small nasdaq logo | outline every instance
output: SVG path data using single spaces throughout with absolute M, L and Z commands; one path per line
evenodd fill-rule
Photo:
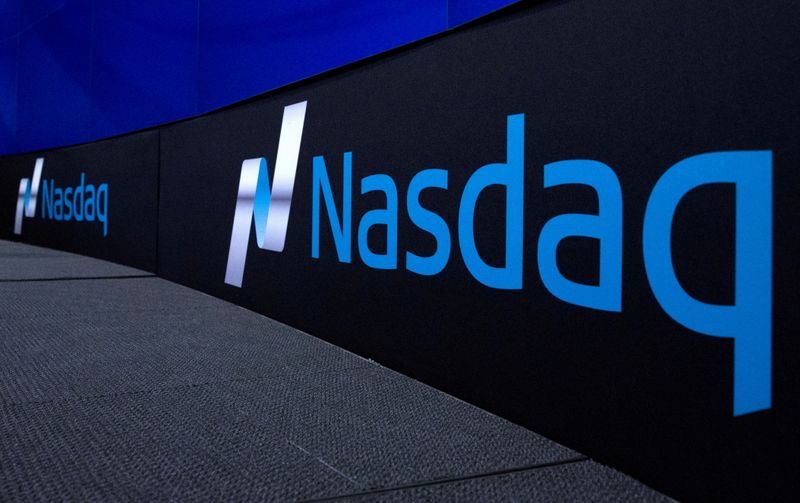
M 36 216 L 37 201 L 41 184 L 42 199 L 40 217 L 44 220 L 87 222 L 98 222 L 102 224 L 102 231 L 105 238 L 108 234 L 108 186 L 105 182 L 97 186 L 86 182 L 86 174 L 81 172 L 79 183 L 75 186 L 58 186 L 55 179 L 42 180 L 42 174 L 44 163 L 44 158 L 36 158 L 32 179 L 24 178 L 20 180 L 14 226 L 14 233 L 21 236 L 23 217 L 32 218 Z

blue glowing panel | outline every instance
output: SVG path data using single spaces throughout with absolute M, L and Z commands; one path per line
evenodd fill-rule
M 19 150 L 31 150 L 51 146 L 83 142 L 90 138 L 91 110 L 90 88 L 91 76 L 91 0 L 73 0 L 62 4 L 54 14 L 41 18 L 20 34 L 17 106 L 17 141 Z M 21 12 L 25 20 L 25 5 Z
M 19 0 L 0 0 L 0 155 L 16 151 L 16 101 L 17 67 L 19 19 Z
M 190 116 L 195 114 L 196 74 L 197 0 L 175 0 L 150 6 L 126 0 L 104 0 L 95 4 L 94 41 L 92 91 L 94 119 L 92 137 L 97 138 L 118 134 Z
M 518 0 L 446 0 L 448 3 L 448 27 L 454 27 L 477 18 L 501 8 L 516 2 Z
M 199 75 L 199 111 L 203 112 L 229 104 L 286 84 L 398 46 L 443 30 L 447 27 L 447 1 L 411 0 L 403 2 L 364 2 L 352 0 L 312 0 L 301 2 L 288 2 L 284 0 L 248 0 L 234 4 L 209 0 L 200 0 Z
M 16 94 L 17 58 L 18 38 L 14 36 L 4 40 L 0 40 L 0 155 L 13 152 L 16 148 Z
M 4 42 L 11 38 L 15 37 L 18 33 L 19 29 L 19 14 L 20 4 L 19 0 L 0 0 L 0 43 Z
M 73 0 L 18 0 L 20 16 L 20 25 L 19 27 L 21 31 L 27 31 L 40 22 L 47 18 L 60 15 L 64 11 L 66 6 L 73 2 Z
M 298 2 L 271 0 L 245 0 L 233 3 L 219 0 L 132 1 L 128 0 L 0 0 L 0 136 L 0 151 L 9 152 L 53 147 L 102 138 L 191 116 L 224 106 L 442 31 L 500 8 L 512 0 L 414 0 L 383 2 L 366 2 L 354 0 L 305 0 Z

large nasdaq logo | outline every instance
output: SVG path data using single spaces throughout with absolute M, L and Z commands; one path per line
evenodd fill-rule
M 422 191 L 450 191 L 447 169 L 424 169 L 411 178 L 405 197 L 398 193 L 398 185 L 389 174 L 372 174 L 360 179 L 360 193 L 381 192 L 387 205 L 364 212 L 356 227 L 357 251 L 362 263 L 371 269 L 393 270 L 402 267 L 414 274 L 432 277 L 444 270 L 457 247 L 469 274 L 479 283 L 493 289 L 523 290 L 524 243 L 535 230 L 523 228 L 526 170 L 543 169 L 543 189 L 569 184 L 585 185 L 598 195 L 598 214 L 561 214 L 553 217 L 540 228 L 534 256 L 542 283 L 549 293 L 564 302 L 591 309 L 622 313 L 623 229 L 623 194 L 615 169 L 595 159 L 568 159 L 537 166 L 525 166 L 525 113 L 506 116 L 505 160 L 476 168 L 461 190 L 456 222 L 450 222 L 421 203 Z M 646 276 L 656 301 L 673 320 L 698 334 L 731 339 L 734 345 L 733 415 L 737 416 L 771 408 L 772 228 L 772 151 L 746 151 L 706 152 L 684 159 L 665 170 L 653 188 L 645 208 L 641 239 Z M 709 304 L 692 297 L 679 283 L 672 257 L 672 226 L 679 202 L 693 189 L 710 184 L 729 184 L 735 188 L 735 297 L 732 305 Z M 258 247 L 274 251 L 283 251 L 306 104 L 302 103 L 285 108 L 272 193 L 270 189 L 265 158 L 250 159 L 243 162 L 235 211 L 225 282 L 240 288 L 251 225 L 254 220 Z M 342 153 L 342 191 L 338 198 L 331 185 L 324 156 L 312 157 L 311 218 L 311 258 L 319 259 L 323 201 L 338 262 L 351 263 L 353 252 L 353 152 Z M 504 221 L 497 224 L 505 229 L 503 266 L 492 265 L 483 259 L 476 245 L 475 218 L 480 194 L 489 187 L 505 191 Z M 599 240 L 599 282 L 585 285 L 563 276 L 558 265 L 558 245 L 570 236 Z M 410 222 L 436 240 L 435 252 L 423 257 L 407 251 L 402 255 L 398 235 L 399 206 L 403 201 Z M 369 248 L 367 234 L 377 225 L 386 231 L 386 249 L 377 252 Z
M 35 164 L 32 178 L 24 178 L 20 180 L 14 225 L 14 233 L 21 236 L 23 217 L 32 218 L 36 216 L 37 201 L 40 190 L 42 196 L 40 218 L 44 220 L 51 220 L 61 222 L 97 222 L 101 224 L 103 237 L 108 236 L 108 185 L 103 183 L 96 186 L 86 182 L 86 174 L 82 172 L 80 176 L 80 181 L 74 186 L 59 185 L 55 179 L 42 180 L 42 174 L 44 163 L 44 158 L 37 158 Z

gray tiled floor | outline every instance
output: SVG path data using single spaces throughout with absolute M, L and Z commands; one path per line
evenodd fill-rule
M 0 242 L 0 278 L 44 280 L 51 273 L 53 281 L 0 281 L 0 494 L 3 500 L 299 500 L 323 498 L 394 500 L 567 500 L 658 499 L 663 497 L 624 475 L 590 461 L 574 451 L 399 374 L 260 315 L 157 278 L 119 278 L 112 264 L 14 243 Z M 140 272 L 124 268 L 126 277 Z

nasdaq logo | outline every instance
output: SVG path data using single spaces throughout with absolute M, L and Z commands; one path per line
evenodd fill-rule
M 102 233 L 105 238 L 108 234 L 108 186 L 105 182 L 97 186 L 86 182 L 86 173 L 80 173 L 80 182 L 74 186 L 59 186 L 55 179 L 42 180 L 44 158 L 37 158 L 32 178 L 22 178 L 20 182 L 14 226 L 14 233 L 18 235 L 22 234 L 22 227 L 23 217 L 32 218 L 36 215 L 37 202 L 40 186 L 42 195 L 40 218 L 45 220 L 85 222 L 99 222 L 102 226 Z
M 262 249 L 280 252 L 284 249 L 286 235 L 307 103 L 306 101 L 285 107 L 278 146 L 272 188 L 270 188 L 266 158 L 245 159 L 242 164 L 237 198 L 226 269 L 225 283 L 241 287 L 250 235 L 251 224 L 255 223 L 257 245 Z
M 42 158 L 37 158 L 35 163 L 34 172 L 32 179 L 24 178 L 20 180 L 14 227 L 14 234 L 20 235 L 22 231 L 22 223 L 23 217 L 33 218 L 35 215 L 37 199 L 44 159 Z
M 613 167 L 591 159 L 566 159 L 535 167 L 525 164 L 525 113 L 506 116 L 506 145 L 498 145 L 498 162 L 476 167 L 462 188 L 450 187 L 448 170 L 425 168 L 412 177 L 404 195 L 390 173 L 367 174 L 354 188 L 353 152 L 343 152 L 340 162 L 319 155 L 312 157 L 311 218 L 311 258 L 321 257 L 321 227 L 327 225 L 337 261 L 351 264 L 356 253 L 364 267 L 390 270 L 403 269 L 425 277 L 442 273 L 454 253 L 459 253 L 467 272 L 478 282 L 492 289 L 519 290 L 524 287 L 523 263 L 526 258 L 534 262 L 544 288 L 559 301 L 591 309 L 623 313 L 623 191 Z M 771 408 L 772 374 L 771 324 L 772 312 L 772 151 L 745 151 L 708 152 L 686 158 L 667 168 L 652 190 L 644 209 L 641 235 L 626 237 L 641 241 L 646 277 L 653 295 L 665 313 L 677 323 L 699 334 L 733 340 L 733 414 L 737 416 Z M 693 189 L 710 184 L 729 184 L 735 188 L 735 293 L 732 305 L 711 304 L 692 297 L 679 283 L 672 256 L 672 225 L 679 202 Z M 302 111 L 292 124 L 290 107 L 286 107 L 273 191 L 270 197 L 265 159 L 250 159 L 243 164 L 225 283 L 240 287 L 251 222 L 254 215 L 259 247 L 281 252 L 284 241 L 302 127 Z M 583 185 L 597 193 L 598 214 L 556 213 L 538 230 L 524 227 L 525 173 L 533 169 L 543 170 L 542 190 L 565 185 Z M 488 189 L 505 191 L 504 221 L 496 224 L 505 228 L 502 265 L 488 263 L 480 254 L 475 233 L 479 196 Z M 582 284 L 564 276 L 558 266 L 559 243 L 574 236 L 598 240 L 599 280 L 594 284 Z M 421 257 L 399 242 L 398 218 L 405 218 L 437 242 L 433 252 Z M 421 193 L 439 194 L 450 189 L 460 192 L 456 221 L 450 222 L 422 204 Z M 380 193 L 385 204 L 371 209 L 353 223 L 353 197 L 374 192 Z M 386 236 L 386 248 L 371 250 L 367 237 L 373 228 Z M 330 183 L 329 170 L 341 165 L 341 192 Z M 524 254 L 528 236 L 536 237 L 530 255 Z M 293 149 L 284 156 L 292 162 L 282 166 L 281 148 Z

